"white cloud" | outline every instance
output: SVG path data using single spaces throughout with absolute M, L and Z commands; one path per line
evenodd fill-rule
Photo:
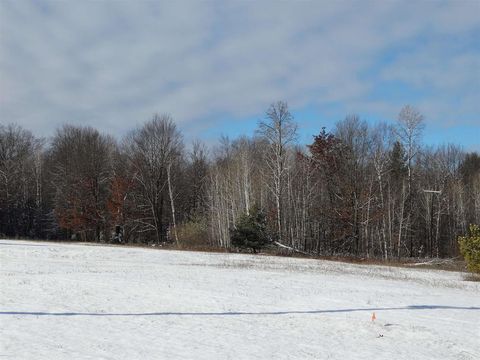
M 208 1 L 148 2 L 107 1 L 99 2 L 35 2 L 2 0 L 0 6 L 0 122 L 18 122 L 42 135 L 51 134 L 55 127 L 64 122 L 89 124 L 116 134 L 120 134 L 147 119 L 155 112 L 169 112 L 188 131 L 201 121 L 214 127 L 217 113 L 239 118 L 261 114 L 272 100 L 286 99 L 294 109 L 307 105 L 321 106 L 341 102 L 347 110 L 358 104 L 360 110 L 389 112 L 385 108 L 397 109 L 402 105 L 394 98 L 387 105 L 369 97 L 379 81 L 399 81 L 424 90 L 427 94 L 420 101 L 429 117 L 449 122 L 450 116 L 446 117 L 434 110 L 456 107 L 448 99 L 460 94 L 464 99 L 458 121 L 479 113 L 478 89 L 479 49 L 455 47 L 441 39 L 462 43 L 480 29 L 478 1 L 448 2 L 354 2 L 308 1 L 213 2 Z M 388 63 L 378 60 L 393 53 Z

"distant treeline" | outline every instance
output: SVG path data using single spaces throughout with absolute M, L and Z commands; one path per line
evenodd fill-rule
M 170 116 L 158 115 L 120 140 L 89 127 L 63 125 L 48 141 L 37 138 L 29 131 L 13 124 L 0 126 L 0 236 L 26 238 L 89 241 L 96 242 L 157 243 L 171 242 L 183 247 L 230 247 L 230 234 L 238 219 L 254 207 L 265 213 L 270 240 L 309 253 L 321 255 L 348 255 L 379 258 L 456 256 L 458 252 L 457 236 L 465 234 L 470 223 L 480 224 L 480 158 L 477 153 L 465 153 L 460 146 L 449 144 L 436 147 L 422 145 L 423 117 L 416 109 L 406 105 L 400 112 L 396 124 L 380 123 L 373 126 L 353 115 L 336 123 L 332 132 L 322 130 L 307 147 L 297 143 L 297 125 L 285 102 L 271 104 L 253 137 L 241 136 L 235 139 L 222 138 L 218 146 L 209 150 L 199 140 L 186 148 L 181 134 Z

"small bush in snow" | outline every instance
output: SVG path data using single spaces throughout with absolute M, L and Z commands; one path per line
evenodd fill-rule
M 186 248 L 206 247 L 210 244 L 208 240 L 208 231 L 207 224 L 199 218 L 194 218 L 193 220 L 189 221 L 182 225 L 178 226 L 178 236 L 181 247 Z
M 480 227 L 477 225 L 470 225 L 469 232 L 469 236 L 459 237 L 460 250 L 467 263 L 467 268 L 472 272 L 476 273 L 480 273 Z

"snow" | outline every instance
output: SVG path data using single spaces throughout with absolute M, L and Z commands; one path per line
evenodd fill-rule
M 480 282 L 465 281 L 462 273 L 422 269 L 358 265 L 316 260 L 233 254 L 223 254 L 90 245 L 0 240 L 0 359 L 409 359 L 479 359 L 480 349 Z M 377 319 L 371 320 L 374 311 Z

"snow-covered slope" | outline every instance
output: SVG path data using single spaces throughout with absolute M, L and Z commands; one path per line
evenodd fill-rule
M 480 359 L 480 283 L 464 281 L 461 273 L 428 270 L 356 265 L 315 260 L 243 255 L 172 251 L 0 240 L 0 359 L 409 359 Z M 374 311 L 377 319 L 371 320 Z

